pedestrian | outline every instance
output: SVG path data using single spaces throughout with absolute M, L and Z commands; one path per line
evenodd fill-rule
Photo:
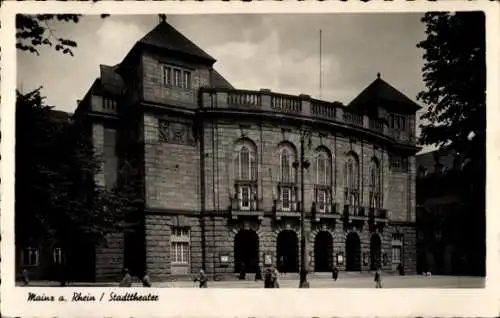
M 262 279 L 262 275 L 261 268 L 260 264 L 257 264 L 256 268 L 255 281 L 263 280 Z
M 284 276 L 286 275 L 285 260 L 285 256 L 281 256 L 280 258 L 279 265 L 279 269 L 283 275 Z
M 332 272 L 332 277 L 334 281 L 337 281 L 339 272 L 339 270 L 335 265 Z
M 377 289 L 378 288 L 382 288 L 382 283 L 381 270 L 382 269 L 378 268 L 375 273 L 374 278 L 375 284 Z
M 143 277 L 142 281 L 143 287 L 150 287 L 152 286 L 151 279 L 148 273 L 146 272 L 144 276 Z
M 243 262 L 241 262 L 240 266 L 240 270 L 239 279 L 241 280 L 245 280 L 246 276 L 245 263 Z
M 29 284 L 29 277 L 27 269 L 23 269 L 22 274 L 23 285 L 26 286 L 30 285 Z
M 264 288 L 273 288 L 273 284 L 272 269 L 268 267 L 268 268 L 265 269 L 264 280 Z
M 132 285 L 132 278 L 130 274 L 128 269 L 126 268 L 124 268 L 123 271 L 123 277 L 119 285 L 119 287 L 131 287 Z
M 279 281 L 279 276 L 280 274 L 277 268 L 273 268 L 272 271 L 272 288 L 280 288 Z
M 199 288 L 207 288 L 208 286 L 208 280 L 203 269 L 201 269 L 199 275 L 199 277 L 194 279 L 195 282 L 199 282 Z
M 404 269 L 401 263 L 399 263 L 397 268 L 400 276 L 404 276 Z

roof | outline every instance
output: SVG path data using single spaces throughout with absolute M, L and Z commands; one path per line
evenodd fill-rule
M 211 88 L 221 88 L 234 89 L 234 88 L 219 72 L 214 69 L 212 73 L 211 82 L 210 84 Z
M 143 44 L 170 51 L 189 55 L 195 57 L 214 63 L 216 60 L 187 38 L 164 20 L 141 39 L 137 43 Z
M 71 116 L 71 114 L 67 112 L 64 111 L 51 109 L 50 114 L 50 118 L 53 122 L 58 123 L 67 122 L 70 120 Z
M 437 163 L 441 164 L 446 170 L 453 169 L 454 167 L 455 155 L 455 151 L 449 150 L 451 151 L 444 152 L 437 150 L 425 153 L 416 156 L 416 163 L 417 169 L 424 169 L 429 172 L 433 172 L 435 167 Z
M 124 83 L 122 78 L 116 71 L 119 65 L 111 66 L 100 64 L 100 80 L 103 92 L 114 94 L 112 95 L 118 95 L 122 93 L 125 87 Z
M 379 73 L 376 80 L 374 81 L 359 94 L 354 100 L 349 103 L 348 107 L 359 108 L 367 108 L 367 107 L 375 104 L 379 104 L 383 106 L 394 108 L 403 112 L 407 112 L 411 111 L 414 112 L 420 109 L 421 107 L 402 93 L 389 84 L 381 78 Z

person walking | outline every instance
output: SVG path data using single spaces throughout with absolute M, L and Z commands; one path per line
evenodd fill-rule
M 377 288 L 382 288 L 382 283 L 381 270 L 382 269 L 378 268 L 375 273 L 374 279 L 376 287 Z
M 246 276 L 246 274 L 245 263 L 243 262 L 240 263 L 240 268 L 239 279 L 241 280 L 245 280 Z
M 119 285 L 119 287 L 131 287 L 132 285 L 132 278 L 130 274 L 128 269 L 126 268 L 124 268 L 123 271 L 123 277 Z
M 265 269 L 264 280 L 264 288 L 273 288 L 273 279 L 272 270 L 271 268 L 267 268 Z
M 208 279 L 205 274 L 203 269 L 201 269 L 200 272 L 199 277 L 194 279 L 195 282 L 199 282 L 199 288 L 207 288 L 208 286 Z
M 146 272 L 144 276 L 143 277 L 142 281 L 143 287 L 150 287 L 152 286 L 151 279 L 148 273 Z
M 280 274 L 277 268 L 273 268 L 272 271 L 272 288 L 280 288 L 279 281 L 279 276 Z
M 22 274 L 22 278 L 23 284 L 24 286 L 28 286 L 29 284 L 29 277 L 27 269 L 23 269 Z
M 339 272 L 338 268 L 335 265 L 332 271 L 332 277 L 334 281 L 337 281 Z

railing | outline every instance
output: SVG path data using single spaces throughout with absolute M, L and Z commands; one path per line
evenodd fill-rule
M 285 202 L 281 200 L 275 200 L 274 207 L 275 205 L 275 211 L 278 213 L 296 213 L 300 212 L 300 202 L 298 201 L 289 201 Z
M 329 202 L 325 203 L 326 202 L 313 202 L 312 210 L 318 215 L 332 214 L 336 214 L 338 213 L 337 208 L 337 203 L 333 203 Z
M 376 131 L 383 133 L 384 130 L 384 126 L 382 121 L 380 120 L 370 118 L 369 123 L 369 128 Z
M 315 116 L 335 119 L 336 117 L 336 107 L 331 104 L 326 102 L 318 101 L 312 101 L 311 104 L 311 114 Z
M 245 200 L 237 198 L 232 198 L 231 201 L 231 211 L 253 212 L 262 210 L 262 199 L 258 200 L 257 199 L 253 199 Z
M 302 111 L 302 107 L 301 100 L 298 98 L 285 96 L 273 95 L 271 98 L 271 108 L 276 111 L 277 110 L 282 111 L 288 113 L 301 113 Z
M 296 96 L 274 93 L 268 90 L 253 91 L 243 90 L 202 88 L 201 92 L 202 100 L 200 107 L 208 109 L 238 108 L 249 109 L 256 109 L 273 113 L 280 113 L 306 117 L 320 118 L 325 121 L 329 121 L 335 123 L 346 124 L 361 128 L 368 131 L 371 131 L 402 144 L 416 145 L 416 138 L 407 132 L 391 128 L 383 121 L 378 118 L 373 118 L 356 112 L 349 108 L 337 103 L 332 103 L 324 101 L 312 99 L 308 96 L 304 95 Z
M 261 95 L 257 93 L 240 93 L 232 92 L 227 94 L 227 101 L 228 105 L 235 106 L 247 106 L 259 108 L 261 107 Z
M 347 123 L 350 123 L 358 126 L 362 126 L 364 125 L 363 116 L 360 114 L 355 113 L 345 110 L 344 109 L 343 118 Z

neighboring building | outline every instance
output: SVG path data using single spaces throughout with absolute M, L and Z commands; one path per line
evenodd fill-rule
M 434 151 L 417 155 L 417 245 L 418 257 L 417 272 L 429 271 L 434 274 L 449 275 L 484 275 L 485 257 L 484 243 L 485 237 L 481 240 L 481 235 L 485 236 L 484 223 L 485 211 L 476 206 L 470 199 L 471 195 L 470 186 L 470 173 L 478 173 L 469 169 L 467 162 L 461 163 L 455 151 Z
M 54 280 L 58 279 L 58 268 L 57 264 L 60 264 L 63 256 L 62 249 L 59 244 L 48 240 L 46 241 L 37 241 L 33 239 L 22 240 L 18 237 L 16 237 L 16 247 L 17 251 L 16 256 L 16 275 L 19 279 L 23 269 L 28 271 L 30 279 L 37 280 Z M 50 115 L 51 121 L 55 124 L 65 123 L 71 121 L 71 114 L 63 111 L 51 110 Z M 24 241 L 21 243 L 18 241 Z
M 74 119 L 86 125 L 92 134 L 97 153 L 104 156 L 103 171 L 96 179 L 101 186 L 112 187 L 123 177 L 123 166 L 133 167 L 141 186 L 137 193 L 145 201 L 134 232 L 121 235 L 110 235 L 104 243 L 87 254 L 94 264 L 87 271 L 98 280 L 117 278 L 124 265 L 138 275 L 146 269 L 157 281 L 171 276 L 195 273 L 204 267 L 209 274 L 230 275 L 244 266 L 247 272 L 254 272 L 257 266 L 278 265 L 279 269 L 294 273 L 299 269 L 300 211 L 301 203 L 306 211 L 306 244 L 309 269 L 313 271 L 330 271 L 334 265 L 346 271 L 366 271 L 379 266 L 388 271 L 395 270 L 400 263 L 408 273 L 416 271 L 416 211 L 415 188 L 416 168 L 415 113 L 420 107 L 379 77 L 347 106 L 313 99 L 306 95 L 293 96 L 275 93 L 268 90 L 252 91 L 235 89 L 213 68 L 215 60 L 164 21 L 136 43 L 119 66 L 101 66 L 101 75 L 78 105 Z M 300 162 L 301 136 L 310 131 L 304 143 L 305 158 L 311 163 L 304 175 L 305 197 L 301 198 Z

